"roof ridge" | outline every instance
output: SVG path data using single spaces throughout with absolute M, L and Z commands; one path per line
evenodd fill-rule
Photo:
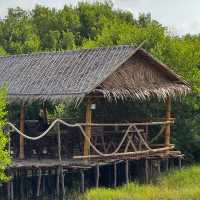
M 92 50 L 94 51 L 102 49 L 112 49 L 125 47 L 128 48 L 136 48 L 136 46 L 134 45 L 127 45 L 123 44 L 125 45 L 121 45 L 107 46 L 109 47 L 104 46 L 100 47 L 102 46 L 91 48 L 82 48 L 70 50 L 53 51 L 47 51 L 35 52 L 19 54 L 7 55 L 0 55 L 0 58 L 5 58 L 20 57 L 31 56 L 44 55 L 51 54 L 68 53 L 80 52 L 83 51 Z

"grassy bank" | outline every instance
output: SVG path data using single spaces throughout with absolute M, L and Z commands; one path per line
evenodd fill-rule
M 115 189 L 107 189 L 103 188 L 99 189 L 95 189 L 88 191 L 85 195 L 85 200 L 200 200 L 200 166 L 194 166 L 185 168 L 180 171 L 175 171 L 161 177 L 159 182 L 155 185 L 141 185 L 134 183 Z

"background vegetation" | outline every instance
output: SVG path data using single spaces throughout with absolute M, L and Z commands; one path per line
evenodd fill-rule
M 9 180 L 8 179 L 7 175 L 5 174 L 5 170 L 8 166 L 10 163 L 10 157 L 9 153 L 7 149 L 8 139 L 7 135 L 4 134 L 3 129 L 6 123 L 6 119 L 7 113 L 6 109 L 7 105 L 6 90 L 5 88 L 1 88 L 0 91 L 0 182 L 5 181 Z
M 174 128 L 174 142 L 180 150 L 181 150 L 192 160 L 200 160 L 200 131 L 200 106 L 199 102 L 200 86 L 200 35 L 193 36 L 189 34 L 181 37 L 172 34 L 158 22 L 152 19 L 150 14 L 141 14 L 138 19 L 134 17 L 134 13 L 118 10 L 114 10 L 111 2 L 101 3 L 97 3 L 92 4 L 86 3 L 79 3 L 76 7 L 66 6 L 59 10 L 54 9 L 37 5 L 32 11 L 26 11 L 19 8 L 13 9 L 9 9 L 8 14 L 4 20 L 0 21 L 0 55 L 28 53 L 42 51 L 60 51 L 70 49 L 87 48 L 99 46 L 109 46 L 121 44 L 131 44 L 138 45 L 145 40 L 144 48 L 163 62 L 169 65 L 174 71 L 183 76 L 191 85 L 193 89 L 193 94 L 179 101 L 174 102 L 173 111 L 176 115 L 177 119 Z M 139 112 L 144 113 L 144 108 L 140 105 Z M 149 112 L 150 113 L 158 108 L 153 106 Z M 66 111 L 69 116 L 70 112 Z

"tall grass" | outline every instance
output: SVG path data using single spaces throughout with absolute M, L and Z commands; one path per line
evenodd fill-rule
M 132 183 L 128 185 L 123 186 L 116 189 L 107 189 L 103 188 L 99 189 L 93 189 L 89 191 L 85 195 L 85 200 L 200 200 L 200 166 L 193 166 L 185 168 L 180 171 L 171 171 L 170 173 L 163 175 L 160 179 L 159 183 L 152 185 L 140 185 L 136 183 Z

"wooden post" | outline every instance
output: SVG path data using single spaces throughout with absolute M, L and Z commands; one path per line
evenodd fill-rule
M 169 169 L 169 160 L 170 159 L 166 158 L 166 171 L 170 170 Z
M 91 101 L 89 98 L 87 101 L 86 108 L 86 112 L 85 121 L 87 124 L 91 124 L 92 122 L 92 114 L 91 105 Z M 90 153 L 90 145 L 89 141 L 85 138 L 84 139 L 84 153 L 83 151 L 84 156 L 88 156 Z M 85 128 L 85 132 L 88 138 L 90 139 L 91 137 L 91 125 L 87 125 Z
M 60 165 L 57 169 L 57 173 L 56 182 L 56 188 L 57 196 L 61 195 L 60 194 L 60 180 L 59 182 L 60 174 Z
M 114 187 L 118 186 L 117 185 L 117 164 L 118 163 L 114 162 Z
M 182 168 L 182 158 L 180 157 L 178 157 L 179 170 L 183 169 Z
M 61 175 L 60 173 L 61 178 L 62 190 L 63 199 L 65 196 L 65 183 L 64 185 L 65 180 L 64 173 L 63 166 L 59 167 L 62 169 L 60 169 L 61 171 Z
M 61 124 L 57 123 L 57 129 L 58 133 L 56 134 L 58 134 L 57 138 L 58 144 L 58 158 L 60 162 L 62 161 L 61 152 L 61 138 L 60 125 Z
M 37 186 L 37 194 L 36 194 L 38 198 L 40 195 L 41 181 L 42 177 L 42 171 L 40 167 L 39 169 L 38 179 Z
M 20 113 L 20 130 L 23 134 L 24 133 L 25 121 L 25 108 L 24 103 L 22 103 Z M 20 136 L 20 148 L 19 155 L 19 159 L 23 159 L 22 160 L 25 158 L 24 151 L 24 138 L 21 134 Z
M 145 160 L 145 181 L 147 185 L 149 182 L 149 163 L 147 157 Z
M 100 171 L 99 173 L 100 169 L 99 171 L 99 165 L 97 163 L 96 170 L 96 188 L 100 187 L 99 186 L 99 181 Z
M 126 180 L 126 184 L 130 183 L 129 182 L 129 161 L 127 159 L 125 162 L 125 170 Z
M 169 124 L 167 124 L 165 130 L 165 146 L 168 147 L 170 146 L 170 138 L 171 132 L 170 128 L 171 130 L 171 125 Z M 170 121 L 171 115 L 171 99 L 169 96 L 166 101 L 166 121 Z
M 81 172 L 81 192 L 83 193 L 85 190 L 85 179 L 84 170 L 79 171 Z

